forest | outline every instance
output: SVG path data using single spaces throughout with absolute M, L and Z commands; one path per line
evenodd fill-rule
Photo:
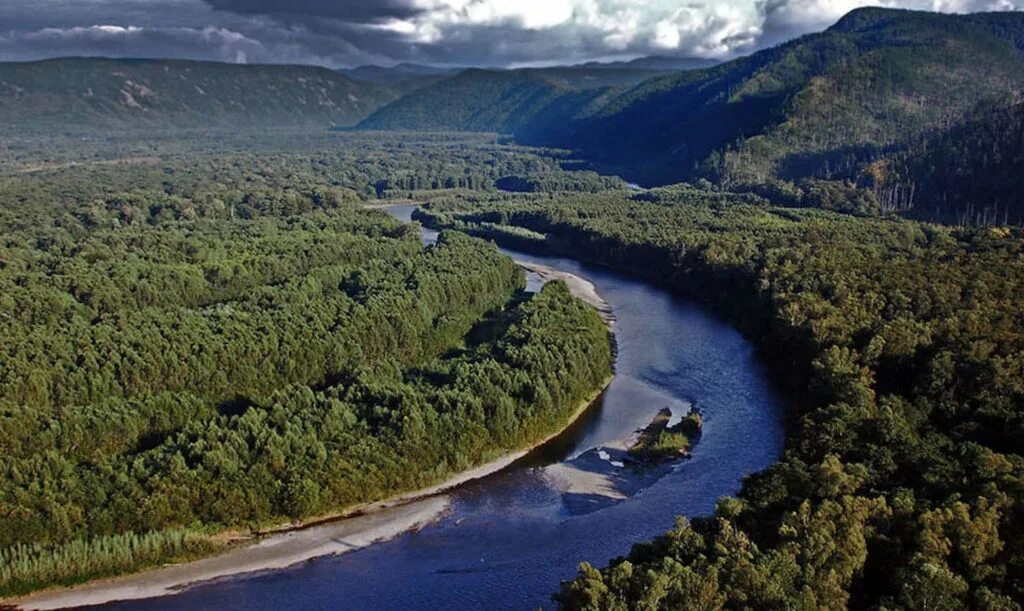
M 388 159 L 349 147 L 306 154 L 223 154 L 162 159 L 155 163 L 80 164 L 9 174 L 0 181 L 2 241 L 0 245 L 0 495 L 0 597 L 194 557 L 224 548 L 224 529 L 250 530 L 324 515 L 433 484 L 558 431 L 611 373 L 611 351 L 607 329 L 594 310 L 572 297 L 561 282 L 527 294 L 523 272 L 489 243 L 457 233 L 443 233 L 435 245 L 423 247 L 417 229 L 360 205 L 389 174 Z M 526 169 L 541 161 L 534 155 L 439 151 L 419 170 L 432 181 L 494 155 L 498 170 Z
M 742 196 L 672 187 L 639 194 L 485 195 L 435 199 L 418 217 L 430 225 L 457 229 L 527 249 L 573 256 L 662 284 L 723 313 L 758 344 L 766 362 L 793 396 L 785 453 L 777 464 L 746 479 L 737 498 L 722 498 L 713 516 L 678 520 L 677 527 L 600 570 L 584 563 L 577 578 L 564 584 L 555 599 L 567 609 L 880 608 L 939 609 L 1017 609 L 1024 598 L 1024 534 L 1019 527 L 1024 513 L 1024 418 L 1019 406 L 1024 398 L 1024 318 L 1018 306 L 1024 296 L 1024 234 L 1010 227 L 958 229 L 912 221 L 853 216 L 818 210 L 770 206 Z

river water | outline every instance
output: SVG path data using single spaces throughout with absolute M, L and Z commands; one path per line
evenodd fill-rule
M 416 609 L 528 609 L 553 607 L 550 597 L 561 581 L 575 576 L 577 564 L 584 560 L 603 567 L 611 558 L 628 553 L 633 542 L 649 539 L 673 526 L 676 515 L 699 516 L 712 512 L 718 497 L 736 492 L 744 475 L 763 469 L 778 457 L 783 445 L 782 403 L 752 345 L 729 325 L 701 307 L 648 284 L 568 259 L 506 251 L 515 258 L 571 272 L 591 281 L 613 310 L 618 351 L 614 381 L 592 408 L 565 434 L 502 472 L 450 491 L 451 509 L 441 520 L 420 530 L 345 555 L 316 559 L 289 569 L 229 579 L 196 587 L 176 596 L 106 605 L 107 609 Z M 638 484 L 634 477 L 625 499 L 569 491 L 551 477 L 548 464 L 580 465 L 599 448 L 625 438 L 648 423 L 662 407 L 682 414 L 693 404 L 704 413 L 704 434 L 692 458 Z M 414 206 L 394 206 L 388 212 L 408 222 Z M 437 234 L 424 229 L 424 241 L 432 241 Z

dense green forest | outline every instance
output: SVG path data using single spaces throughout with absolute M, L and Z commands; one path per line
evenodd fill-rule
M 460 229 L 527 248 L 566 254 L 645 278 L 712 305 L 758 341 L 766 360 L 794 396 L 785 454 L 777 464 L 747 479 L 737 499 L 722 499 L 713 517 L 679 521 L 676 528 L 599 571 L 585 564 L 576 580 L 565 583 L 557 601 L 571 609 L 627 609 L 806 608 L 1017 609 L 1024 598 L 1024 455 L 1023 385 L 1024 319 L 1018 306 L 1024 296 L 1024 234 L 1005 228 L 958 230 L 910 221 L 877 219 L 751 203 L 739 196 L 676 187 L 637 195 L 481 196 L 435 201 L 420 217 L 432 224 Z
M 596 190 L 625 187 L 620 179 L 575 170 L 580 166 L 565 152 L 499 144 L 493 135 L 375 134 L 296 131 L 272 132 L 266 135 L 213 132 L 157 132 L 142 143 L 126 138 L 56 139 L 43 144 L 32 138 L 12 138 L 0 147 L 0 196 L 11 202 L 29 202 L 29 206 L 4 206 L 0 212 L 23 221 L 44 207 L 53 218 L 60 212 L 84 213 L 81 207 L 94 207 L 99 215 L 118 216 L 105 208 L 132 209 L 131 216 L 140 221 L 155 215 L 252 216 L 310 209 L 326 193 L 345 200 L 404 199 L 420 191 L 443 190 L 495 191 L 502 187 L 535 190 Z
M 320 515 L 428 485 L 557 431 L 611 373 L 608 331 L 596 313 L 555 282 L 533 297 L 524 292 L 524 274 L 492 245 L 461 234 L 445 232 L 434 246 L 423 247 L 417 229 L 360 207 L 360 197 L 376 198 L 381 180 L 403 181 L 402 166 L 428 183 L 408 188 L 444 188 L 442 176 L 469 178 L 468 168 L 481 167 L 480 186 L 491 188 L 499 171 L 538 165 L 558 172 L 558 162 L 519 151 L 502 152 L 463 144 L 426 149 L 340 147 L 310 152 L 184 154 L 142 163 L 82 163 L 7 175 L 0 180 L 2 242 L 0 246 L 0 478 L 0 596 L 129 570 L 209 552 L 218 547 L 210 535 L 226 528 L 249 528 Z

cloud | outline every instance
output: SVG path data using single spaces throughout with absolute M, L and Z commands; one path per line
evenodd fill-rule
M 278 0 L 204 0 L 213 8 L 242 14 L 273 15 L 288 17 L 307 16 L 331 18 L 354 23 L 371 23 L 389 19 L 401 19 L 410 18 L 426 10 L 415 0 L 289 0 L 285 3 Z
M 934 0 L 929 8 L 936 11 L 959 13 L 1001 11 L 1019 10 L 1024 7 L 1024 4 L 1018 0 Z
M 956 12 L 1021 9 L 1024 0 L 275 0 L 35 0 L 0 0 L 0 39 L 0 59 L 27 59 L 63 55 L 162 56 L 273 63 L 311 63 L 333 67 L 404 61 L 485 66 L 534 65 L 664 54 L 728 58 L 827 27 L 848 11 L 862 6 L 884 6 Z
M 203 59 L 232 62 L 261 61 L 268 59 L 268 54 L 262 43 L 237 32 L 212 26 L 201 28 L 174 27 L 170 28 L 104 25 L 65 28 L 48 28 L 27 32 L 14 32 L 0 35 L 0 59 L 35 59 L 53 56 L 55 52 L 60 55 L 83 56 L 176 57 L 191 59 Z

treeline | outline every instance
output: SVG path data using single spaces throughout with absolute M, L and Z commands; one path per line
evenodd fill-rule
M 1024 599 L 1024 455 L 1024 356 L 1024 321 L 1018 306 L 1024 296 L 1024 237 L 1017 230 L 999 229 L 961 231 L 913 222 L 843 216 L 814 210 L 777 208 L 722 201 L 681 205 L 664 196 L 657 204 L 615 194 L 590 196 L 524 197 L 485 201 L 440 201 L 422 215 L 430 223 L 472 231 L 490 224 L 485 235 L 495 236 L 494 227 L 518 227 L 518 247 L 534 246 L 604 264 L 663 284 L 715 306 L 758 341 L 769 364 L 794 391 L 786 451 L 778 463 L 746 480 L 737 499 L 723 499 L 713 517 L 679 521 L 677 528 L 599 570 L 584 564 L 578 578 L 563 585 L 557 601 L 572 609 L 681 608 L 938 608 L 1016 609 Z
M 495 181 L 494 185 L 498 190 L 510 192 L 537 193 L 546 192 L 598 192 L 608 190 L 625 188 L 625 183 L 617 177 L 603 176 L 593 171 L 574 171 L 572 172 L 554 172 L 536 173 L 525 175 L 513 175 L 502 177 Z

